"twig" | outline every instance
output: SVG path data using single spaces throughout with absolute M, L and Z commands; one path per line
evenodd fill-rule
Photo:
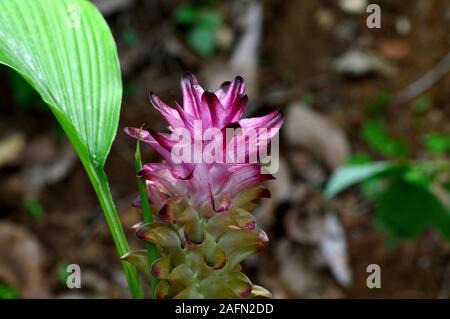
M 444 58 L 423 76 L 396 94 L 393 99 L 393 104 L 401 104 L 409 101 L 413 99 L 418 96 L 431 87 L 450 71 L 450 52 L 448 52 Z

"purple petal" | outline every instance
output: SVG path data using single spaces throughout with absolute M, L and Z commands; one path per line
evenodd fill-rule
M 167 160 L 171 159 L 170 155 L 172 155 L 156 141 L 147 130 L 140 129 L 138 128 L 126 127 L 124 130 L 126 134 L 145 143 L 155 150 L 156 151 Z
M 231 84 L 231 82 L 229 81 L 225 81 L 227 82 L 222 83 L 222 85 L 214 92 L 219 99 L 220 100 L 224 99 L 227 92 Z
M 200 107 L 201 109 L 201 97 L 203 93 L 203 89 L 200 86 L 198 81 L 194 75 L 189 72 L 184 72 L 181 82 L 181 86 L 183 99 L 183 106 L 185 111 L 189 114 L 197 118 L 200 118 L 201 112 Z
M 203 114 L 206 115 L 202 117 L 205 127 L 221 127 L 222 122 L 226 116 L 226 110 L 224 109 L 216 95 L 212 91 L 206 90 L 202 97 Z
M 160 133 L 150 128 L 149 127 L 148 132 L 153 138 L 154 138 L 156 142 L 162 146 L 165 149 L 170 152 L 171 151 L 173 147 L 178 141 L 174 141 L 171 134 Z
M 141 177 L 148 181 L 152 184 L 156 186 L 158 190 L 164 192 L 170 196 L 182 197 L 189 191 L 190 187 L 190 182 L 188 181 L 175 178 L 172 174 L 168 169 L 156 170 L 154 171 L 149 165 L 145 165 L 139 172 Z
M 231 194 L 234 196 L 243 190 L 249 187 L 255 186 L 265 181 L 273 179 L 273 176 L 269 174 L 260 174 L 260 166 L 256 164 L 248 164 L 246 165 L 236 165 L 232 168 L 232 172 L 229 177 L 227 181 L 226 185 L 222 190 L 222 192 Z
M 155 94 L 151 92 L 149 96 L 150 100 L 152 104 L 163 116 L 172 128 L 181 127 L 183 126 L 182 123 L 179 113 L 174 109 L 170 107 L 160 99 Z
M 234 102 L 228 115 L 226 122 L 234 122 L 239 121 L 248 102 L 248 97 L 246 94 L 242 94 L 244 95 L 239 96 Z
M 241 126 L 245 129 L 246 128 L 257 129 L 262 128 L 266 128 L 270 129 L 273 128 L 280 128 L 284 121 L 282 112 L 278 111 L 276 111 L 267 115 L 259 117 L 242 119 L 239 122 Z
M 243 78 L 239 76 L 237 76 L 229 86 L 225 95 L 221 102 L 224 107 L 224 108 L 228 110 L 232 108 L 234 102 L 239 96 L 244 94 L 245 90 L 245 84 Z
M 195 118 L 184 110 L 175 100 L 174 106 L 175 105 L 176 110 L 178 113 L 183 124 L 181 127 L 186 127 L 192 134 L 194 125 Z

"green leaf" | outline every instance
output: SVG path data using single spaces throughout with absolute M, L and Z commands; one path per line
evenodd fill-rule
M 327 198 L 331 198 L 346 188 L 355 184 L 363 181 L 380 174 L 386 172 L 391 169 L 395 168 L 395 164 L 388 162 L 376 162 L 372 163 L 358 165 L 352 165 L 344 166 L 336 170 L 331 177 L 325 189 L 324 194 Z
M 360 187 L 363 196 L 369 200 L 376 200 L 381 192 L 385 190 L 386 186 L 386 181 L 384 178 L 380 177 L 381 178 L 373 177 L 375 178 L 370 178 L 361 182 Z
M 100 13 L 93 4 L 85 0 L 9 0 L 0 2 L 0 64 L 5 64 L 18 72 L 34 87 L 48 105 L 75 148 L 83 164 L 97 194 L 119 255 L 128 253 L 128 244 L 113 201 L 106 175 L 103 168 L 117 130 L 122 94 L 122 85 L 119 62 L 115 43 L 110 30 Z M 131 297 L 141 298 L 142 294 L 135 269 L 123 261 L 122 265 L 130 287 Z
M 83 0 L 9 0 L 0 2 L 0 63 L 11 67 L 23 76 L 39 93 L 58 119 L 81 157 L 90 159 L 99 166 L 103 166 L 117 130 L 122 93 L 121 76 L 115 43 L 108 26 L 99 12 L 90 2 Z
M 315 102 L 315 98 L 314 93 L 313 93 L 310 91 L 306 91 L 301 95 L 300 100 L 308 106 L 312 106 Z
M 204 56 L 209 55 L 213 52 L 216 46 L 216 39 L 215 35 L 214 30 L 200 26 L 201 27 L 196 27 L 189 31 L 187 35 L 187 40 L 189 45 L 193 49 L 199 54 Z
M 208 28 L 213 29 L 220 25 L 223 21 L 223 17 L 220 13 L 213 10 L 204 10 L 200 15 L 199 19 L 198 24 L 205 28 Z
M 196 22 L 196 19 L 198 14 L 198 10 L 194 5 L 190 4 L 180 4 L 175 10 L 173 16 L 173 20 L 178 24 L 187 26 L 192 25 Z
M 384 124 L 379 117 L 368 120 L 364 123 L 361 129 L 361 136 L 365 141 L 371 148 L 385 156 L 392 157 L 405 157 L 408 153 L 407 145 L 405 141 L 400 139 L 397 139 L 389 135 Z
M 356 165 L 365 164 L 373 162 L 373 160 L 369 154 L 361 152 L 362 153 L 356 153 L 352 154 L 346 158 L 345 163 L 351 165 Z
M 24 200 L 24 205 L 26 210 L 33 218 L 38 219 L 42 217 L 44 215 L 45 211 L 44 207 L 42 205 L 39 201 L 32 197 L 25 197 Z
M 124 28 L 121 32 L 121 39 L 125 46 L 129 47 L 133 47 L 134 46 L 138 43 L 139 39 L 139 35 L 137 31 L 134 28 L 130 27 L 126 27 L 128 28 Z
M 393 238 L 404 239 L 418 236 L 427 226 L 434 224 L 446 237 L 450 238 L 450 216 L 442 204 L 430 190 L 427 186 L 415 183 L 409 182 L 403 179 L 398 179 L 392 183 L 386 191 L 380 196 L 376 212 L 377 224 L 388 231 Z
M 436 154 L 442 154 L 447 152 L 450 151 L 450 134 L 440 133 L 428 133 L 430 134 L 426 134 L 423 138 L 423 143 L 428 151 L 431 153 Z
M 413 102 L 412 107 L 414 112 L 419 113 L 425 112 L 427 110 L 432 107 L 433 102 L 431 97 L 426 95 L 421 97 L 420 97 Z
M 424 172 L 414 168 L 416 167 L 412 166 L 411 169 L 405 171 L 405 172 L 402 177 L 406 181 L 411 183 L 420 184 L 424 186 L 428 186 L 431 182 L 432 181 L 432 177 Z
M 365 105 L 366 110 L 375 115 L 380 113 L 383 112 L 390 102 L 391 98 L 391 93 L 385 90 L 380 90 L 377 94 L 376 96 L 371 99 L 368 100 Z
M 19 296 L 17 290 L 1 282 L 0 283 L 0 299 L 17 299 Z
M 433 216 L 433 223 L 438 230 L 445 236 L 447 240 L 450 240 L 450 213 L 449 211 L 444 209 L 445 210 L 441 211 Z
M 69 264 L 66 262 L 60 262 L 57 266 L 57 273 L 58 279 L 61 284 L 66 284 L 68 278 L 70 274 L 69 273 L 67 270 L 67 268 Z

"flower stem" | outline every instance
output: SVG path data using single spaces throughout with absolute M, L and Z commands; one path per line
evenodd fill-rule
M 152 219 L 149 205 L 146 192 L 145 184 L 142 180 L 138 180 L 141 201 L 144 223 L 151 223 Z M 149 265 L 152 265 L 155 260 L 157 259 L 157 255 L 156 248 L 154 244 L 146 241 L 148 260 Z M 151 286 L 151 298 L 155 299 L 156 295 L 155 293 L 156 291 L 156 287 L 158 283 L 158 279 L 156 278 L 150 273 L 149 278 Z M 140 186 L 143 185 L 144 187 Z
M 111 194 L 106 174 L 103 168 L 97 168 L 92 165 L 85 165 L 86 170 L 96 193 L 101 206 L 118 253 L 120 257 L 125 255 L 129 250 L 128 244 Z M 130 290 L 130 294 L 133 299 L 143 299 L 143 294 L 140 285 L 135 267 L 124 261 L 121 261 L 122 265 L 128 284 Z
M 141 207 L 144 223 L 152 223 L 152 218 L 151 209 L 149 204 L 146 185 L 145 181 L 138 177 L 137 178 Z M 157 258 L 156 246 L 152 243 L 147 241 L 146 244 L 147 249 L 148 263 L 150 267 Z M 142 167 L 142 162 L 140 148 L 140 141 L 138 140 L 136 148 L 135 157 L 135 168 L 137 173 Z M 151 289 L 151 298 L 156 299 L 156 287 L 158 283 L 158 279 L 152 275 L 150 271 L 149 278 Z

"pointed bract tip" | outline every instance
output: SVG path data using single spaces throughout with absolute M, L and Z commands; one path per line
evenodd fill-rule
M 240 96 L 241 102 L 241 103 L 246 102 L 244 103 L 248 103 L 249 98 L 247 94 L 245 93 Z
M 244 81 L 243 77 L 242 77 L 238 75 L 238 77 L 237 75 L 234 79 L 234 82 L 238 84 L 242 84 Z
M 280 117 L 281 117 L 283 120 L 285 116 L 284 115 L 284 114 L 282 110 L 278 110 L 277 115 L 275 116 Z
M 136 224 L 131 227 L 132 230 L 135 231 L 136 231 L 142 227 L 143 224 L 144 223 L 140 222 Z
M 152 104 L 156 104 L 155 103 L 158 98 L 156 94 L 152 91 L 150 91 L 149 94 L 149 99 Z
M 260 230 L 258 234 L 258 236 L 264 244 L 265 243 L 269 241 L 269 239 L 266 233 L 262 230 Z
M 134 135 L 138 135 L 136 134 L 138 133 L 136 128 L 130 127 L 126 127 L 122 129 L 124 130 L 123 131 L 128 135 L 134 137 Z
M 185 81 L 190 83 L 191 84 L 198 84 L 198 80 L 197 79 L 193 73 L 189 71 L 185 71 L 182 76 L 182 81 Z
M 223 82 L 220 86 L 220 88 L 225 89 L 226 89 L 231 85 L 231 81 L 227 81 Z

